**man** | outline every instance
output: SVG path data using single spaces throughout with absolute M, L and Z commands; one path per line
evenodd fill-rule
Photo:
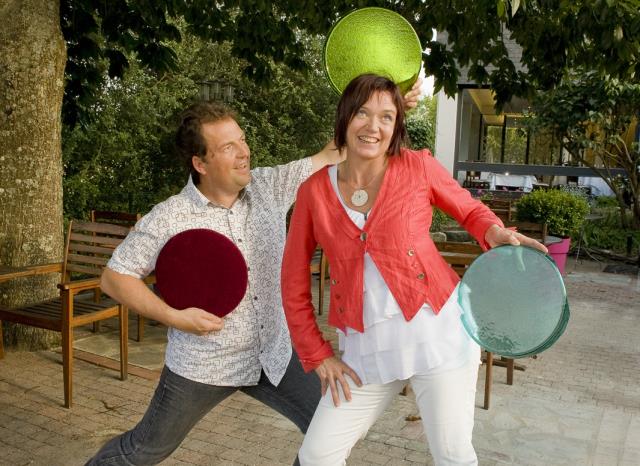
M 243 132 L 230 109 L 211 103 L 199 103 L 185 110 L 176 138 L 177 151 L 190 167 L 191 175 L 186 187 L 178 194 L 157 205 L 144 217 L 114 253 L 102 277 L 101 286 L 107 294 L 146 317 L 159 321 L 169 327 L 164 369 L 152 400 L 142 420 L 131 430 L 109 441 L 87 464 L 157 464 L 170 455 L 180 444 L 195 424 L 222 400 L 239 390 L 261 401 L 290 419 L 305 433 L 322 393 L 316 374 L 305 374 L 292 349 L 279 292 L 281 260 L 286 236 L 286 214 L 293 202 L 299 185 L 315 171 L 340 160 L 339 153 L 328 146 L 313 156 L 277 167 L 249 169 L 250 152 Z M 249 271 L 247 292 L 238 307 L 223 319 L 197 308 L 173 309 L 152 292 L 141 280 L 154 269 L 159 251 L 173 235 L 192 228 L 209 228 L 223 234 L 233 241 L 243 254 Z M 419 92 L 419 82 L 406 97 L 408 106 L 415 106 Z

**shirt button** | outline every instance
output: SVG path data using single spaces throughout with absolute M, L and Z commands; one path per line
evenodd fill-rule
M 238 238 L 237 241 L 238 243 L 242 243 L 242 239 Z
M 361 241 L 366 241 L 367 237 L 367 233 L 366 232 L 362 232 L 360 236 Z
M 424 273 L 421 273 L 417 275 L 417 277 L 419 280 L 423 280 L 425 276 Z
M 413 249 L 409 249 L 407 253 L 407 255 L 411 257 L 414 256 L 414 251 Z
M 258 299 L 258 297 L 256 296 L 254 296 L 254 300 L 257 301 Z
M 232 210 L 231 210 L 229 210 L 229 214 L 231 214 L 232 216 L 233 212 Z

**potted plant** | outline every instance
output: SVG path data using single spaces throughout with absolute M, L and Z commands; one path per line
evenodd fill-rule
M 516 215 L 518 220 L 546 224 L 549 235 L 559 237 L 561 241 L 547 245 L 551 256 L 555 261 L 562 274 L 564 274 L 564 268 L 570 244 L 570 238 L 579 234 L 590 209 L 583 193 L 562 189 L 551 189 L 547 190 L 536 190 L 524 196 L 517 201 L 516 206 L 517 210 Z

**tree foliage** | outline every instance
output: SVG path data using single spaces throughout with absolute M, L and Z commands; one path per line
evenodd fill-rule
M 189 33 L 213 43 L 229 42 L 233 56 L 244 59 L 243 72 L 255 81 L 268 82 L 272 77 L 270 61 L 281 62 L 295 70 L 311 65 L 305 58 L 306 45 L 299 31 L 325 35 L 338 18 L 351 10 L 368 6 L 384 7 L 397 11 L 413 25 L 423 46 L 429 51 L 423 56 L 427 72 L 434 75 L 436 91 L 443 88 L 450 97 L 456 93 L 461 67 L 468 68 L 468 77 L 480 84 L 490 84 L 496 93 L 498 107 L 510 100 L 513 95 L 528 97 L 535 90 L 552 88 L 560 83 L 566 70 L 588 65 L 602 75 L 633 79 L 640 74 L 638 59 L 640 55 L 640 0 L 583 0 L 556 2 L 541 0 L 437 0 L 426 2 L 419 0 L 368 0 L 326 2 L 251 0 L 167 0 L 154 2 L 127 0 L 100 2 L 89 0 L 62 0 L 61 10 L 63 31 L 68 47 L 64 115 L 67 122 L 74 123 L 84 116 L 105 76 L 121 77 L 133 58 L 149 69 L 162 73 L 177 69 L 178 58 L 171 44 L 181 41 L 183 33 L 175 24 L 178 19 L 185 19 Z M 504 39 L 513 39 L 522 49 L 523 69 L 516 68 Z M 431 37 L 433 29 L 448 32 L 448 44 L 439 43 Z
M 431 50 L 424 58 L 426 70 L 435 76 L 435 91 L 443 88 L 449 96 L 455 94 L 461 67 L 468 67 L 468 77 L 479 84 L 490 84 L 495 93 L 498 108 L 514 96 L 530 97 L 534 91 L 551 89 L 560 84 L 567 70 L 586 67 L 594 70 L 600 75 L 636 81 L 640 75 L 640 27 L 640 0 L 583 0 L 554 2 L 543 0 L 480 0 L 471 2 L 463 0 L 429 2 L 418 15 L 416 23 L 421 30 L 427 27 L 448 33 L 448 46 L 432 41 L 425 45 Z M 521 69 L 516 67 L 505 44 L 505 39 L 514 40 L 522 49 L 521 63 L 526 66 Z
M 300 30 L 311 33 L 326 32 L 338 11 L 344 11 L 348 4 L 338 8 L 333 3 L 259 0 L 169 0 L 159 1 L 113 0 L 102 2 L 90 0 L 61 0 L 61 24 L 68 50 L 64 112 L 65 122 L 74 124 L 88 117 L 87 111 L 94 101 L 95 95 L 107 77 L 121 78 L 134 59 L 143 66 L 160 74 L 179 69 L 179 59 L 174 45 L 182 40 L 184 32 L 175 23 L 184 19 L 187 32 L 211 43 L 229 43 L 234 56 L 243 60 L 243 73 L 255 81 L 264 82 L 272 78 L 271 61 L 283 63 L 296 71 L 305 67 L 305 44 L 300 35 Z
M 626 226 L 625 208 L 628 202 L 632 207 L 634 228 L 640 229 L 640 148 L 637 142 L 630 142 L 630 129 L 640 121 L 640 84 L 613 79 L 603 79 L 594 71 L 575 70 L 553 91 L 541 93 L 536 97 L 533 112 L 529 117 L 529 126 L 533 129 L 543 129 L 552 131 L 563 142 L 563 146 L 577 160 L 596 171 L 612 189 L 618 198 L 621 209 L 622 226 Z M 627 177 L 617 177 L 612 174 L 611 169 L 619 167 L 625 169 Z
M 181 71 L 164 73 L 161 78 L 132 62 L 121 78 L 108 79 L 100 89 L 95 102 L 87 111 L 90 118 L 83 126 L 66 125 L 63 141 L 65 204 L 65 215 L 69 218 L 85 218 L 90 209 L 125 211 L 146 213 L 152 205 L 181 189 L 187 178 L 187 172 L 173 154 L 173 140 L 179 112 L 199 95 L 197 82 L 207 79 L 222 81 L 234 85 L 236 98 L 231 105 L 238 110 L 240 123 L 247 134 L 253 166 L 273 165 L 290 161 L 314 153 L 330 140 L 336 96 L 318 72 L 295 71 L 283 64 L 272 65 L 270 86 L 262 86 L 241 74 L 245 61 L 234 57 L 229 44 L 212 44 L 183 31 L 182 42 L 171 44 Z M 319 59 L 321 40 L 307 37 L 309 62 Z
M 427 96 L 420 101 L 417 107 L 409 112 L 406 119 L 407 132 L 409 136 L 410 144 L 411 148 L 416 149 L 428 148 L 433 151 L 435 147 L 435 133 L 436 113 L 437 101 L 435 97 L 431 96 Z

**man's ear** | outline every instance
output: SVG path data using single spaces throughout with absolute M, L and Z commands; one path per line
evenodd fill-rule
M 206 165 L 202 159 L 202 158 L 196 155 L 195 155 L 193 156 L 192 157 L 192 164 L 194 168 L 198 173 L 202 175 L 206 175 Z

